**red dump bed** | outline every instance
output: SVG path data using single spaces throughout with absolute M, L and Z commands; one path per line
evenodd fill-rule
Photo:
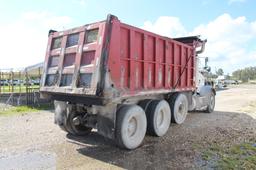
M 49 94 L 56 95 L 85 96 L 84 97 L 92 96 L 102 98 L 119 97 L 149 94 L 163 93 L 173 91 L 183 91 L 194 90 L 195 86 L 194 80 L 195 72 L 195 42 L 187 45 L 170 38 L 165 37 L 122 23 L 115 16 L 109 16 L 106 21 L 90 24 L 66 31 L 58 32 L 50 32 L 49 37 L 48 46 L 45 61 L 44 72 L 41 87 L 41 91 Z
M 194 48 L 192 47 L 169 38 L 163 37 L 135 27 L 122 23 L 117 20 L 113 20 L 113 23 L 111 39 L 108 65 L 111 71 L 111 78 L 114 83 L 116 88 L 122 92 L 128 94 L 134 94 L 152 91 L 155 93 L 165 90 L 170 90 L 175 89 L 179 91 L 184 90 L 192 90 L 194 87 L 194 69 L 195 59 Z

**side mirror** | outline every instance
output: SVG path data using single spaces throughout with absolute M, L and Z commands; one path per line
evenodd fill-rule
M 205 59 L 205 63 L 207 63 L 209 60 L 207 56 Z
M 205 67 L 208 67 L 207 64 L 209 60 L 207 56 L 205 59 Z
M 203 70 L 207 70 L 205 71 L 209 72 L 211 71 L 211 67 L 207 66 L 203 68 L 205 69 Z

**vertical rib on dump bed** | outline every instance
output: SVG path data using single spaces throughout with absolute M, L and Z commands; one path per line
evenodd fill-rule
M 162 93 L 168 91 L 183 91 L 194 90 L 195 86 L 194 82 L 195 56 L 195 50 L 193 47 L 166 37 L 163 37 L 135 27 L 121 23 L 116 17 L 112 22 L 112 30 L 108 65 L 112 81 L 115 88 L 121 91 L 121 94 L 126 95 L 158 93 Z

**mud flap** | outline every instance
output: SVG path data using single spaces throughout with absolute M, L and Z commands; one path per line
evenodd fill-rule
M 116 111 L 116 104 L 110 104 L 112 105 L 102 106 L 97 106 L 97 129 L 99 134 L 104 135 L 102 136 L 112 139 L 116 138 L 115 137 L 115 129 Z
M 65 122 L 67 118 L 66 109 L 67 111 L 67 103 L 62 101 L 59 101 L 55 100 L 54 103 L 55 110 L 54 119 L 54 123 L 61 126 L 64 125 Z

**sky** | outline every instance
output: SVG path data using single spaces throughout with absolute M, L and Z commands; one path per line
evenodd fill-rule
M 256 65 L 256 0 L 196 0 L 192 1 L 184 0 L 160 0 L 156 1 L 150 0 L 131 0 L 127 1 L 117 0 L 27 0 L 0 0 L 0 69 L 13 68 L 21 68 L 41 62 L 44 60 L 47 43 L 47 37 L 49 29 L 54 29 L 59 31 L 97 21 L 106 19 L 107 14 L 111 13 L 117 16 L 122 22 L 142 28 L 171 38 L 194 35 L 201 35 L 201 38 L 207 39 L 206 49 L 202 57 L 209 57 L 209 65 L 214 73 L 219 68 L 223 69 L 225 74 L 231 74 L 234 70 Z

